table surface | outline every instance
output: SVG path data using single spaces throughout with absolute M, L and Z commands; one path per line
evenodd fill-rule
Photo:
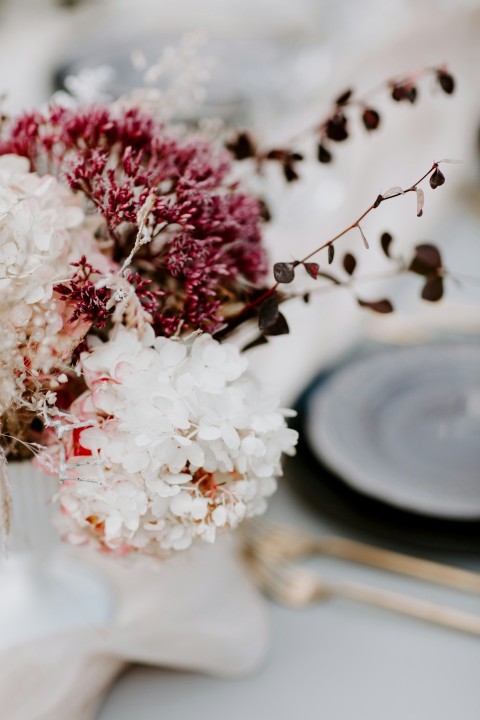
M 307 609 L 293 610 L 271 605 L 272 641 L 269 654 L 262 667 L 244 679 L 229 680 L 145 667 L 133 667 L 120 677 L 107 699 L 98 720 L 157 720 L 161 717 L 179 720 L 195 715 L 213 720 L 242 720 L 246 717 L 288 720 L 295 714 L 304 718 L 391 720 L 476 720 L 480 715 L 480 643 L 478 638 L 463 635 L 370 608 L 338 600 L 333 600 Z M 474 611 L 480 611 L 480 599 L 462 593 L 324 558 L 311 562 L 329 578 L 347 577 Z M 325 533 L 333 532 L 356 537 L 321 517 L 303 504 L 285 483 L 272 501 L 268 517 Z M 444 557 L 441 559 L 480 570 L 480 559 Z

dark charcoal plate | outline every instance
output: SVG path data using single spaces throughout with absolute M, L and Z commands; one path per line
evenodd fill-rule
M 480 343 L 454 345 L 448 343 L 429 346 L 393 349 L 384 354 L 373 353 L 350 359 L 339 369 L 321 374 L 304 392 L 297 403 L 298 417 L 295 422 L 300 438 L 297 457 L 289 461 L 287 473 L 300 493 L 325 515 L 362 532 L 368 537 L 393 540 L 396 545 L 435 548 L 445 551 L 480 552 L 480 425 L 473 393 L 478 379 L 480 389 Z M 349 474 L 349 468 L 370 464 L 374 472 Z M 330 427 L 320 408 L 320 401 L 333 419 Z M 344 447 L 350 462 L 337 462 Z M 396 378 L 397 393 L 391 395 L 392 378 Z M 340 404 L 331 401 L 332 395 L 340 398 Z M 370 444 L 366 452 L 361 445 L 366 442 Z M 441 479 L 436 482 L 435 466 Z M 465 425 L 465 406 L 469 420 Z M 464 399 L 463 405 L 457 403 L 459 397 Z M 354 388 L 357 393 L 349 403 Z M 440 441 L 434 440 L 440 431 Z

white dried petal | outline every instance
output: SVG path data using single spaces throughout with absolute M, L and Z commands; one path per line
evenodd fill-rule
M 85 540 L 111 550 L 153 553 L 187 548 L 196 537 L 212 543 L 219 529 L 236 527 L 243 518 L 263 512 L 266 498 L 276 487 L 275 476 L 281 473 L 280 459 L 283 452 L 292 453 L 298 435 L 286 427 L 283 410 L 247 373 L 247 360 L 233 344 L 220 344 L 208 335 L 193 336 L 185 340 L 154 338 L 149 345 L 134 332 L 118 325 L 107 342 L 93 345 L 90 351 L 82 356 L 80 364 L 88 391 L 69 408 L 75 422 L 88 424 L 78 437 L 65 431 L 57 444 L 48 449 L 50 466 L 63 454 L 65 458 L 64 472 L 71 482 L 62 484 L 59 495 L 68 534 L 77 539 L 82 533 Z M 98 482 L 81 482 L 84 477 L 98 477 Z M 132 371 L 118 372 L 127 362 Z
M 417 217 L 421 217 L 423 215 L 424 199 L 424 192 L 422 188 L 418 188 L 416 189 L 417 201 Z

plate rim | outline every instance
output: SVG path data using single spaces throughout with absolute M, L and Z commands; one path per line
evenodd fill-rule
M 397 347 L 348 359 L 339 369 L 333 368 L 311 384 L 305 398 L 305 439 L 314 458 L 326 467 L 334 475 L 356 492 L 401 510 L 441 520 L 456 521 L 480 521 L 480 505 L 471 507 L 465 500 L 450 511 L 445 506 L 445 501 L 439 505 L 411 500 L 402 492 L 397 493 L 395 488 L 389 493 L 378 492 L 367 482 L 355 471 L 351 473 L 345 470 L 345 461 L 336 462 L 330 451 L 322 452 L 317 437 L 315 442 L 312 432 L 312 407 L 314 400 L 319 407 L 321 396 L 332 391 L 332 387 L 357 368 L 371 363 L 373 358 L 377 362 L 386 357 L 391 357 L 400 353 L 410 356 L 417 354 L 425 354 L 428 348 L 434 348 L 436 352 L 440 350 L 459 352 L 474 352 L 480 354 L 480 344 L 468 342 L 456 343 L 436 342 L 404 347 Z

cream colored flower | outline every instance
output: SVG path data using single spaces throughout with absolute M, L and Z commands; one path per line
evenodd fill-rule
M 220 344 L 207 334 L 184 340 L 156 337 L 149 331 L 139 340 L 136 333 L 119 326 L 109 341 L 95 346 L 81 357 L 81 367 L 89 390 L 72 405 L 72 430 L 65 432 L 49 459 L 64 480 L 59 496 L 70 539 L 92 541 L 110 550 L 156 553 L 163 550 L 187 548 L 196 537 L 212 542 L 219 528 L 234 528 L 246 516 L 264 512 L 266 499 L 275 489 L 282 453 L 293 454 L 297 433 L 289 429 L 275 399 L 267 395 L 247 372 L 248 359 L 229 343 Z

